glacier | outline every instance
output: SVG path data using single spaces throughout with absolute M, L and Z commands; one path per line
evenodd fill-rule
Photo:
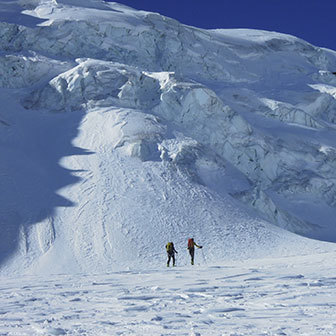
M 37 274 L 115 271 L 162 264 L 165 257 L 164 245 L 173 239 L 177 248 L 186 245 L 187 237 L 192 236 L 206 247 L 206 261 L 210 263 L 226 260 L 302 254 L 333 249 L 336 238 L 336 172 L 336 75 L 336 52 L 314 46 L 298 38 L 280 33 L 247 29 L 228 29 L 206 30 L 188 26 L 158 14 L 135 10 L 120 4 L 95 0 L 23 0 L 1 3 L 9 14 L 0 21 L 0 94 L 2 105 L 0 116 L 0 205 L 1 236 L 0 241 L 0 274 L 31 273 Z M 189 264 L 187 255 L 179 257 L 179 265 Z

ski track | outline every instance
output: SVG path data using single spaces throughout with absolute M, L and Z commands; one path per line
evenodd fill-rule
M 296 266 L 291 266 L 290 259 L 262 261 L 255 260 L 235 265 L 181 267 L 143 271 L 118 272 L 104 275 L 59 275 L 47 278 L 32 276 L 26 276 L 20 279 L 10 278 L 3 278 L 1 282 L 0 295 L 1 300 L 0 317 L 0 335 L 207 335 L 334 335 L 336 311 L 336 301 L 335 296 L 336 278 L 328 268 L 320 269 L 314 274 L 312 265 L 318 266 L 325 257 L 322 253 L 316 258 L 309 256 L 296 259 Z

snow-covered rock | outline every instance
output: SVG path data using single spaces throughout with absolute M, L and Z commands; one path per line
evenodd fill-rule
M 271 32 L 251 30 L 204 30 L 187 26 L 158 14 L 134 10 L 125 6 L 100 0 L 26 0 L 11 2 L 24 13 L 21 24 L 5 19 L 0 24 L 0 96 L 6 107 L 0 113 L 0 151 L 5 159 L 0 162 L 1 207 L 0 221 L 4 234 L 1 239 L 0 258 L 3 272 L 72 272 L 85 270 L 100 271 L 160 263 L 164 257 L 164 245 L 169 239 L 184 247 L 186 238 L 193 236 L 208 248 L 208 261 L 254 256 L 300 253 L 318 244 L 281 229 L 324 240 L 336 241 L 336 227 L 332 219 L 336 214 L 336 151 L 335 147 L 336 93 L 336 52 L 311 45 L 292 36 Z M 56 262 L 57 269 L 49 268 Z

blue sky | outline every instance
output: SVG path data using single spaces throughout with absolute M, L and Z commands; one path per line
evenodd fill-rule
M 250 28 L 274 31 L 290 34 L 301 38 L 317 46 L 325 47 L 336 50 L 336 0 L 166 0 L 117 0 L 117 2 L 125 4 L 133 8 L 156 12 L 174 18 L 183 23 L 203 28 Z

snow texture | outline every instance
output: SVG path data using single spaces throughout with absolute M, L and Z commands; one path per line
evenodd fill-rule
M 165 256 L 164 247 L 167 241 L 174 241 L 176 246 L 185 249 L 187 237 L 192 236 L 207 248 L 207 261 L 211 263 L 228 260 L 304 254 L 333 250 L 335 245 L 316 240 L 336 241 L 335 135 L 336 113 L 336 55 L 334 51 L 315 47 L 295 37 L 273 32 L 250 30 L 204 30 L 187 26 L 158 14 L 134 10 L 122 5 L 96 0 L 21 0 L 1 3 L 0 42 L 0 94 L 2 105 L 0 116 L 0 205 L 1 236 L 0 241 L 0 273 L 5 274 L 21 273 L 37 274 L 118 271 L 163 264 Z M 186 255 L 179 263 L 186 265 L 190 262 Z
M 335 293 L 336 279 L 334 275 L 335 263 L 335 253 L 276 259 L 265 259 L 221 265 L 196 266 L 192 269 L 181 267 L 168 270 L 156 269 L 116 272 L 103 275 L 57 275 L 53 277 L 26 276 L 22 278 L 2 278 L 0 289 L 2 301 L 0 312 L 0 327 L 3 335 L 95 335 L 99 336 L 112 335 L 226 335 L 242 335 L 246 336 L 265 335 L 334 335 L 335 326 L 336 306 Z
M 333 335 L 335 327 L 336 193 L 336 53 L 310 44 L 293 36 L 258 30 L 205 30 L 187 26 L 163 16 L 100 0 L 7 0 L 0 3 L 0 219 L 0 335 Z M 167 268 L 165 244 L 173 240 L 177 252 L 177 268 Z M 189 236 L 204 248 L 196 250 L 196 265 L 191 266 L 187 246 Z

